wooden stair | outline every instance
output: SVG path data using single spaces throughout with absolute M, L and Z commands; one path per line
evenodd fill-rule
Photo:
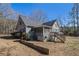
M 55 41 L 55 38 L 59 39 L 62 43 L 64 43 L 66 39 L 65 40 L 65 35 L 64 34 L 60 34 L 55 32 L 52 32 L 51 34 L 52 38 L 53 36 Z
M 55 37 L 60 40 L 60 41 L 64 43 L 65 41 L 65 37 L 66 36 L 62 35 L 55 33 Z

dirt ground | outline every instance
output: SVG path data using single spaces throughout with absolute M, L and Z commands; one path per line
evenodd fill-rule
M 65 55 L 66 55 L 69 56 L 67 55 L 72 56 L 79 56 L 79 37 L 67 37 L 67 39 L 65 45 Z
M 71 37 L 67 36 L 66 38 L 66 42 L 65 43 L 61 43 L 47 42 L 39 42 L 31 41 L 31 43 L 36 44 L 36 45 L 48 48 L 50 53 L 48 54 L 51 56 L 79 56 L 79 37 Z M 11 39 L 5 38 L 0 36 L 0 56 L 40 56 L 44 55 L 35 50 L 22 44 L 18 42 L 13 42 L 18 39 L 13 39 L 9 38 Z
M 38 56 L 43 55 L 34 50 L 18 42 L 14 42 L 18 39 L 8 39 L 0 38 L 0 56 L 30 56 L 35 55 L 33 56 L 40 55 Z

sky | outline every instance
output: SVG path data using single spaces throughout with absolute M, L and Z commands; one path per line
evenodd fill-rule
M 36 10 L 42 10 L 48 18 L 49 20 L 59 18 L 63 18 L 63 19 L 68 17 L 66 16 L 68 16 L 70 11 L 71 11 L 73 4 L 71 3 L 14 3 L 10 5 L 12 6 L 12 8 L 18 13 L 26 16 L 29 15 L 31 15 L 32 12 Z

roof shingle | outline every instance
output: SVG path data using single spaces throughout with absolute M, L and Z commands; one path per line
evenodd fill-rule
M 26 26 L 30 26 L 37 27 L 44 26 L 42 25 L 52 26 L 56 20 L 49 21 L 44 23 L 37 20 L 37 21 L 32 19 L 29 17 L 20 15 L 19 17 L 22 19 Z

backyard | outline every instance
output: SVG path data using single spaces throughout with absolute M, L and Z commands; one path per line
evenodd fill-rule
M 43 42 L 29 41 L 32 43 L 39 46 L 45 47 L 49 49 L 49 55 L 47 56 L 63 56 L 61 55 L 68 56 L 77 56 L 78 55 L 79 57 L 79 37 L 74 37 L 66 36 L 66 42 L 65 43 L 61 43 L 47 42 Z M 9 36 L 9 38 L 4 37 L 6 38 L 2 37 L 3 36 L 5 35 L 0 35 L 0 56 L 41 56 L 45 54 L 42 54 L 35 50 L 31 48 L 16 41 L 16 40 L 20 40 L 18 39 L 16 39 L 12 38 L 12 40 Z

